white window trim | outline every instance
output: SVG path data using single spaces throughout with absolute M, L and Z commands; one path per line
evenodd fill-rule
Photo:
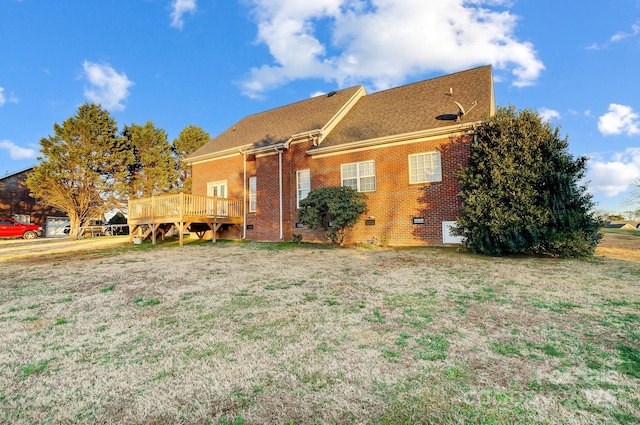
M 311 189 L 311 180 L 310 169 L 306 169 L 304 170 L 300 170 L 296 172 L 296 186 L 297 208 L 300 208 L 300 201 L 306 198 Z M 308 189 L 301 189 L 300 185 L 301 181 L 300 177 L 302 173 L 306 173 L 308 176 Z M 302 191 L 305 190 L 306 192 L 305 196 L 301 198 L 301 191 Z
M 442 181 L 442 159 L 440 151 L 431 151 L 408 155 L 408 160 L 409 182 L 410 184 L 429 183 L 438 182 Z M 412 157 L 415 157 L 429 155 L 434 155 L 434 154 L 438 156 L 439 165 L 439 174 L 433 179 L 426 178 L 427 174 L 423 175 L 423 178 L 416 181 L 412 180 L 412 166 L 411 161 Z M 433 173 L 428 174 L 430 177 Z
M 257 210 L 257 177 L 255 176 L 251 176 L 253 177 L 249 177 L 248 181 L 249 191 L 249 212 L 256 212 Z M 253 186 L 254 186 L 253 192 L 252 189 L 252 182 L 254 182 Z
M 225 196 L 221 198 L 227 198 L 228 196 L 228 187 L 227 180 L 221 180 L 217 181 L 207 182 L 207 196 L 213 196 L 211 195 L 210 195 L 212 186 L 213 187 L 225 186 Z
M 376 167 L 375 160 L 368 160 L 366 161 L 362 161 L 350 163 L 341 164 L 340 170 L 341 172 L 341 186 L 345 186 L 343 181 L 345 180 L 343 171 L 345 166 L 352 165 L 356 165 L 356 170 L 357 192 L 375 192 L 377 188 Z M 361 190 L 361 178 L 372 177 L 374 178 L 374 188 L 371 190 Z M 369 175 L 361 176 L 360 173 L 360 169 L 359 165 L 365 163 L 373 163 L 373 175 Z

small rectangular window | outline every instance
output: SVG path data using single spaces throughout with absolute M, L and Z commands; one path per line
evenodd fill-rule
M 341 174 L 342 186 L 352 187 L 351 188 L 360 192 L 368 192 L 376 190 L 375 162 L 373 161 L 366 161 L 357 163 L 345 164 L 341 165 Z
M 14 220 L 15 220 L 23 224 L 29 224 L 31 223 L 30 219 L 30 215 L 15 215 L 13 216 Z
M 301 207 L 300 206 L 300 201 L 306 198 L 310 191 L 311 184 L 310 183 L 310 170 L 302 170 L 297 172 L 297 208 Z
M 409 155 L 409 164 L 410 184 L 435 182 L 442 181 L 441 157 L 439 151 L 433 151 L 435 152 L 422 153 L 413 155 Z
M 256 212 L 257 210 L 257 178 L 255 177 L 250 177 L 249 180 L 249 212 Z

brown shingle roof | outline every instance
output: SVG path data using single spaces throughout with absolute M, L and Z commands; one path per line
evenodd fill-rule
M 219 152 L 248 145 L 257 148 L 274 145 L 285 142 L 293 135 L 323 128 L 362 87 L 357 86 L 335 92 L 331 96 L 323 95 L 245 117 L 233 126 L 214 138 L 202 147 L 189 156 L 188 160 L 192 160 Z
M 448 120 L 437 120 L 435 117 L 446 114 L 456 114 L 459 110 L 454 101 L 459 102 L 468 112 L 460 119 L 460 123 L 468 123 L 480 120 L 483 114 L 493 112 L 494 104 L 491 65 L 476 68 L 379 92 L 362 97 L 318 147 L 311 150 L 355 142 L 450 126 L 458 123 Z M 478 102 L 472 110 L 473 102 Z M 449 95 L 451 87 L 453 93 Z
M 309 152 L 330 147 L 337 147 L 355 142 L 457 125 L 454 121 L 436 119 L 438 115 L 458 113 L 458 108 L 454 102 L 458 102 L 468 111 L 461 119 L 461 123 L 468 123 L 480 120 L 485 112 L 493 113 L 494 105 L 491 66 L 484 66 L 375 93 L 361 97 L 317 147 L 312 148 Z M 323 95 L 245 117 L 189 156 L 190 161 L 205 159 L 218 153 L 250 145 L 254 149 L 271 146 L 286 142 L 291 136 L 324 128 L 363 87 L 357 86 L 335 92 L 333 96 Z M 475 101 L 477 106 L 470 109 Z

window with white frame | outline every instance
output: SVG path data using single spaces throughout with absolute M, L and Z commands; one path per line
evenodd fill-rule
M 297 208 L 301 207 L 300 206 L 300 201 L 306 198 L 310 191 L 310 170 L 302 170 L 297 172 Z
M 409 164 L 410 184 L 419 183 L 425 183 L 442 181 L 442 173 L 440 152 L 438 151 L 423 153 L 413 155 L 409 155 Z
M 257 177 L 253 176 L 255 177 L 249 177 L 249 212 L 256 212 L 257 210 Z
M 376 191 L 376 186 L 375 163 L 372 159 L 372 161 L 367 161 L 342 165 L 341 168 L 342 182 L 342 186 L 346 186 L 358 191 L 363 192 Z
M 24 224 L 29 224 L 31 223 L 30 219 L 30 215 L 21 215 L 17 214 L 13 216 L 14 220 Z

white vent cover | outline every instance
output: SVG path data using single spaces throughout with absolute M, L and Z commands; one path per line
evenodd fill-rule
M 457 222 L 453 221 L 443 221 L 442 224 L 443 244 L 461 244 L 464 238 L 460 236 L 455 236 L 451 235 L 450 230 L 452 227 L 456 226 Z

